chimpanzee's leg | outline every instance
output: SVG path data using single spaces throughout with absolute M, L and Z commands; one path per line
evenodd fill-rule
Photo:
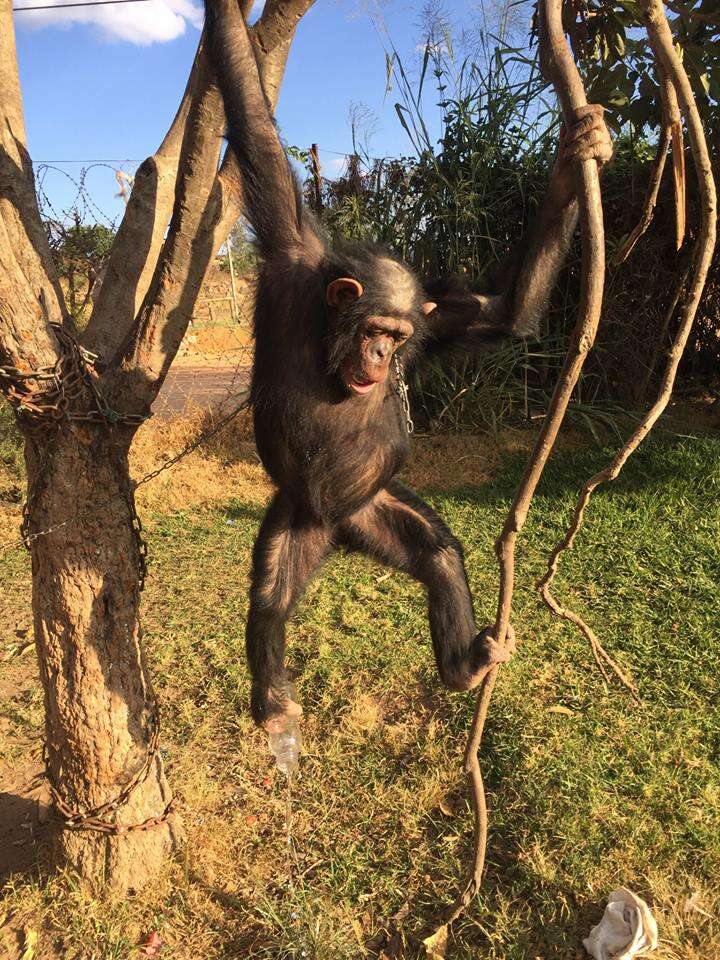
M 507 657 L 503 649 L 499 649 L 489 630 L 478 632 L 475 622 L 472 602 L 464 566 L 462 547 L 436 513 L 411 491 L 397 481 L 393 481 L 367 504 L 341 525 L 336 534 L 337 543 L 370 555 L 383 562 L 406 572 L 427 586 L 428 591 L 429 617 L 434 652 L 441 679 L 450 689 L 465 690 L 475 686 L 489 665 Z
M 252 678 L 251 711 L 255 722 L 260 724 L 294 706 L 288 702 L 284 664 L 286 622 L 309 580 L 330 551 L 329 529 L 303 515 L 289 499 L 277 493 L 264 518 L 254 547 L 246 641 L 248 661 Z

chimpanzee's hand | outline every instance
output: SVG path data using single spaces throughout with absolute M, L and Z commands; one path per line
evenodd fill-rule
M 602 106 L 597 104 L 589 104 L 575 111 L 574 122 L 569 128 L 561 126 L 557 157 L 552 175 L 552 188 L 559 193 L 561 200 L 568 202 L 574 195 L 574 167 L 576 163 L 593 159 L 597 161 L 600 168 L 611 159 L 613 152 L 612 139 L 603 118 L 604 110 Z
M 486 627 L 478 633 L 470 652 L 472 666 L 462 679 L 455 682 L 451 685 L 454 690 L 470 690 L 475 688 L 484 678 L 492 667 L 508 661 L 516 650 L 516 640 L 514 628 L 509 624 L 507 631 L 505 644 L 499 644 L 494 637 L 494 624 Z

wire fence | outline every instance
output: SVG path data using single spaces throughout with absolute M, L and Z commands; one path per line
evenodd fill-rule
M 88 320 L 102 284 L 104 267 L 113 237 L 121 221 L 132 187 L 137 165 L 135 161 L 101 161 L 83 163 L 71 161 L 43 161 L 35 164 L 35 178 L 39 205 L 57 261 L 68 305 L 80 328 Z M 154 415 L 164 420 L 211 408 L 227 409 L 248 387 L 252 362 L 252 319 L 254 292 L 252 277 L 238 276 L 233 267 L 232 250 L 227 249 L 210 266 L 186 334 L 174 363 L 153 408 Z

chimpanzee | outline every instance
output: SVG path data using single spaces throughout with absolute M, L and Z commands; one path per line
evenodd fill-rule
M 452 690 L 467 690 L 475 686 L 489 664 L 505 658 L 488 629 L 477 630 L 460 544 L 433 510 L 395 478 L 409 451 L 407 420 L 402 401 L 403 371 L 427 352 L 454 344 L 470 348 L 499 336 L 534 334 L 578 223 L 572 171 L 573 161 L 594 158 L 602 165 L 613 151 L 600 106 L 590 105 L 576 112 L 576 123 L 562 136 L 547 196 L 529 240 L 498 295 L 481 296 L 456 284 L 438 283 L 424 289 L 410 268 L 389 250 L 370 244 L 330 243 L 302 203 L 300 190 L 282 147 L 260 81 L 253 49 L 237 0 L 206 0 L 207 42 L 225 104 L 228 140 L 240 166 L 246 214 L 262 257 L 254 318 L 255 352 L 251 396 L 257 447 L 263 464 L 277 487 L 254 547 L 246 646 L 252 678 L 251 712 L 256 722 L 279 730 L 284 715 L 302 712 L 289 695 L 284 665 L 286 621 L 310 579 L 331 552 L 340 548 L 365 553 L 420 580 L 427 588 L 432 641 L 440 678 Z

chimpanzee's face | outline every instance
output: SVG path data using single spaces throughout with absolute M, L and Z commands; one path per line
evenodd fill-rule
M 370 316 L 360 323 L 353 346 L 341 365 L 340 375 L 347 389 L 353 394 L 361 396 L 368 394 L 379 384 L 387 379 L 392 359 L 395 353 L 414 333 L 414 325 L 406 319 L 383 316 Z
M 372 265 L 372 277 L 368 289 L 356 278 L 342 277 L 327 284 L 326 295 L 331 317 L 330 368 L 336 372 L 349 394 L 353 396 L 368 396 L 388 379 L 391 364 L 396 351 L 421 330 L 426 316 L 436 305 L 422 302 L 421 289 L 410 269 L 388 257 L 378 257 Z

